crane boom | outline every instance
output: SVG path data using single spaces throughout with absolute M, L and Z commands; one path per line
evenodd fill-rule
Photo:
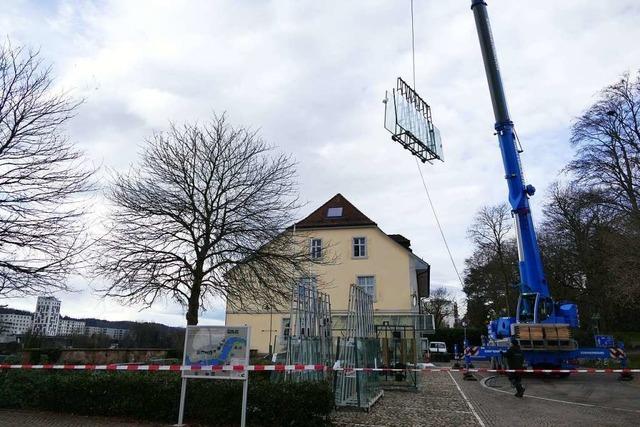
M 574 304 L 557 305 L 551 297 L 545 276 L 529 203 L 529 199 L 535 192 L 535 187 L 525 183 L 519 152 L 517 148 L 515 129 L 510 117 L 497 58 L 487 10 L 487 3 L 483 0 L 472 0 L 471 8 L 474 16 L 495 118 L 495 129 L 497 133 L 509 192 L 509 200 L 516 225 L 519 261 L 520 283 L 520 293 L 515 323 L 561 322 L 578 325 L 577 308 Z M 511 321 L 505 323 L 501 328 L 504 336 Z

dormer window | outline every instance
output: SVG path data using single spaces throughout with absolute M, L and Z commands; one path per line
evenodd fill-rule
M 327 211 L 327 218 L 337 218 L 342 217 L 343 213 L 343 208 L 341 207 L 329 207 Z

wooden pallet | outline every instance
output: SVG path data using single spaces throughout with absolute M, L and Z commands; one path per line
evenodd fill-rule
M 577 346 L 572 338 L 571 330 L 568 324 L 513 324 L 513 335 L 519 342 L 523 349 L 545 349 L 566 350 L 573 349 Z

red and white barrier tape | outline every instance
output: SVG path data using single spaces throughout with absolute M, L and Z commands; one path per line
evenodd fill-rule
M 469 372 L 474 373 L 478 372 L 495 373 L 579 373 L 640 373 L 640 369 L 612 368 L 601 369 L 591 368 L 569 369 L 522 369 L 518 370 L 506 369 L 474 368 L 451 368 L 443 367 L 411 368 L 404 369 L 400 368 L 334 368 L 323 365 L 305 365 L 301 364 L 289 365 L 280 364 L 272 365 L 160 365 L 153 364 L 147 365 L 140 365 L 108 364 L 104 365 L 88 364 L 0 364 L 0 369 L 47 370 L 91 370 L 124 371 L 197 371 L 209 372 L 232 371 L 238 372 L 249 371 L 276 371 L 280 372 L 291 371 L 335 371 L 358 372 L 403 372 L 407 371 L 420 372 Z

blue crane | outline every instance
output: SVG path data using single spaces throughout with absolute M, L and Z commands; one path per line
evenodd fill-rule
M 579 327 L 578 309 L 575 303 L 561 301 L 556 303 L 551 296 L 545 276 L 540 252 L 536 237 L 529 201 L 536 189 L 524 180 L 516 132 L 508 110 L 487 11 L 487 3 L 482 0 L 472 0 L 471 6 L 474 16 L 495 118 L 495 127 L 500 147 L 509 194 L 509 200 L 516 225 L 520 276 L 520 292 L 515 317 L 501 317 L 490 322 L 488 332 L 493 344 L 480 347 L 470 347 L 465 343 L 467 358 L 496 358 L 508 340 L 513 338 L 518 339 L 525 350 L 527 361 L 532 367 L 572 367 L 571 360 L 583 358 L 599 359 L 612 357 L 620 359 L 624 367 L 626 358 L 620 345 L 610 348 L 579 349 L 570 336 L 570 328 Z
M 578 326 L 577 306 L 571 303 L 554 303 L 546 281 L 529 203 L 529 198 L 535 194 L 535 187 L 524 180 L 514 124 L 510 118 L 489 22 L 486 2 L 482 0 L 472 0 L 472 5 L 493 107 L 496 122 L 495 127 L 498 136 L 509 193 L 509 200 L 515 220 L 517 235 L 520 278 L 520 294 L 516 314 L 516 323 L 559 323 L 568 324 L 574 327 Z M 499 332 L 504 333 L 503 327 Z

